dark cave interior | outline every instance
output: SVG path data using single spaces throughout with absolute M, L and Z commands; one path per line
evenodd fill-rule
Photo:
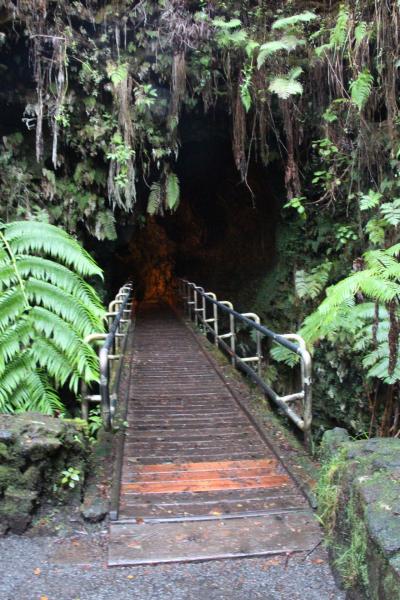
M 115 287 L 129 277 L 138 282 L 138 298 L 155 301 L 169 297 L 174 276 L 185 277 L 209 290 L 233 299 L 240 297 L 240 290 L 252 280 L 268 273 L 275 261 L 275 233 L 279 215 L 279 198 L 283 196 L 283 178 L 279 162 L 275 160 L 268 168 L 250 160 L 247 185 L 241 181 L 233 160 L 230 133 L 230 115 L 223 111 L 207 114 L 192 111 L 183 115 L 180 126 L 180 150 L 176 169 L 181 185 L 181 201 L 177 212 L 159 217 L 150 217 L 133 225 L 119 226 L 119 239 L 113 252 L 105 260 L 105 267 Z

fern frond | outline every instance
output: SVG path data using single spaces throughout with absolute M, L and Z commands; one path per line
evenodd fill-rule
M 58 316 L 48 310 L 38 306 L 32 309 L 31 316 L 34 329 L 39 336 L 43 336 L 52 341 L 58 349 L 66 355 L 69 361 L 72 361 L 81 378 L 87 383 L 98 380 L 99 374 L 99 365 L 97 356 L 93 348 L 87 344 L 83 342 L 78 332 L 75 331 L 73 325 L 71 326 Z
M 94 232 L 95 237 L 101 241 L 106 240 L 110 240 L 112 241 L 117 239 L 117 234 L 115 224 L 115 218 L 114 213 L 110 210 L 106 210 L 98 213 L 96 217 L 96 222 Z
M 148 201 L 147 210 L 148 214 L 152 215 L 152 216 L 158 213 L 161 203 L 161 188 L 160 184 L 156 182 L 152 184 L 150 193 Z
M 295 289 L 296 293 L 299 298 L 306 298 L 315 299 L 320 294 L 327 284 L 332 264 L 327 262 L 312 269 L 310 274 L 303 270 L 296 271 L 295 276 Z
M 381 205 L 380 212 L 386 221 L 392 226 L 397 227 L 400 223 L 400 199 L 396 198 L 392 202 L 388 202 Z
M 400 297 L 400 285 L 394 281 L 381 279 L 381 278 L 372 276 L 368 278 L 361 278 L 360 280 L 359 287 L 360 291 L 370 298 L 375 299 L 379 302 L 386 303 L 396 299 L 396 297 Z
M 30 301 L 35 304 L 39 304 L 60 316 L 69 323 L 73 324 L 75 328 L 83 338 L 95 331 L 99 332 L 104 331 L 104 324 L 102 320 L 99 316 L 92 313 L 81 300 L 49 283 L 32 278 L 26 282 L 26 292 Z
M 21 275 L 24 279 L 28 279 L 30 276 L 37 280 L 45 281 L 54 285 L 72 295 L 82 301 L 86 307 L 102 318 L 104 314 L 104 309 L 100 300 L 94 289 L 90 286 L 78 275 L 63 265 L 54 262 L 45 258 L 27 255 L 27 256 L 18 257 L 18 269 Z
M 337 49 L 343 48 L 346 42 L 348 35 L 349 9 L 346 6 L 342 5 L 339 10 L 339 12 L 335 27 L 331 30 L 330 39 L 330 45 Z
M 90 255 L 74 239 L 61 229 L 55 226 L 44 223 L 32 221 L 20 221 L 16 222 L 8 223 L 3 226 L 3 233 L 11 248 L 15 255 L 33 253 L 43 254 L 53 258 L 57 259 L 83 277 L 92 276 L 96 276 L 103 277 L 102 271 L 97 265 Z
M 284 29 L 295 26 L 301 23 L 307 23 L 311 21 L 316 19 L 317 17 L 313 12 L 309 11 L 304 11 L 303 13 L 281 18 L 276 20 L 272 25 L 272 29 L 276 30 L 279 29 Z
M 21 385 L 25 383 L 28 375 L 34 368 L 33 362 L 28 349 L 25 349 L 8 362 L 4 371 L 0 378 L 0 412 L 12 412 L 12 396 L 14 391 Z
M 361 195 L 360 204 L 360 210 L 365 211 L 363 210 L 368 210 L 374 208 L 379 205 L 379 203 L 382 197 L 382 194 L 373 190 L 368 190 L 370 191 L 366 194 Z
M 180 189 L 179 180 L 176 174 L 172 172 L 167 174 L 166 185 L 166 205 L 168 209 L 172 212 L 176 210 L 179 204 L 180 198 Z
M 13 412 L 39 412 L 45 414 L 52 415 L 56 412 L 61 414 L 65 414 L 65 409 L 56 391 L 42 372 L 33 370 L 27 372 L 25 382 L 14 391 L 12 400 L 13 408 Z
M 18 278 L 15 271 L 14 266 L 10 265 L 8 260 L 7 264 L 0 265 L 0 294 L 4 290 L 18 283 Z
M 97 355 L 83 340 L 86 335 L 104 330 L 103 316 L 104 310 L 94 289 L 82 278 L 86 275 L 101 275 L 101 271 L 79 244 L 62 230 L 44 223 L 28 222 L 1 224 L 0 261 L 0 412 L 13 412 L 27 410 L 34 410 L 51 414 L 64 409 L 55 388 L 67 383 L 73 391 L 77 392 L 79 380 L 83 380 L 89 383 L 100 378 Z
M 69 360 L 67 356 L 61 351 L 57 347 L 51 340 L 44 338 L 36 338 L 32 344 L 30 350 L 31 355 L 36 364 L 40 368 L 45 369 L 48 374 L 62 386 L 67 383 L 71 390 L 77 393 L 80 373 L 77 371 L 75 363 Z
M 300 39 L 293 35 L 287 35 L 278 40 L 273 40 L 265 43 L 260 46 L 259 53 L 257 59 L 257 66 L 259 70 L 262 67 L 268 57 L 274 54 L 279 51 L 283 50 L 287 52 L 293 51 L 299 46 L 305 45 L 305 40 Z
M 21 316 L 26 309 L 24 296 L 20 288 L 16 286 L 16 288 L 8 290 L 0 295 L 0 332 L 2 330 Z
M 20 353 L 24 346 L 28 344 L 31 337 L 31 331 L 32 333 L 31 325 L 28 319 L 21 319 L 0 333 L 0 376 L 4 373 L 6 366 L 16 355 Z
M 302 84 L 296 80 L 284 77 L 275 77 L 271 82 L 269 86 L 269 91 L 277 94 L 280 99 L 286 100 L 293 95 L 302 94 L 303 90 Z
M 354 32 L 354 35 L 356 42 L 357 45 L 361 44 L 361 43 L 368 34 L 367 23 L 363 21 L 356 25 Z
M 361 112 L 371 94 L 373 84 L 374 80 L 373 77 L 368 69 L 366 69 L 357 75 L 359 76 L 350 84 L 350 89 L 352 102 L 356 105 L 359 111 Z

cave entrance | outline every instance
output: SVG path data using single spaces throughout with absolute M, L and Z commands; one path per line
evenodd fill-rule
M 207 114 L 200 110 L 183 113 L 180 123 L 180 134 L 181 144 L 178 161 L 174 168 L 179 178 L 181 189 L 181 201 L 176 213 L 139 220 L 134 227 L 130 241 L 119 253 L 122 257 L 123 271 L 133 276 L 135 282 L 139 282 L 138 298 L 148 301 L 158 301 L 162 298 L 169 300 L 174 276 L 186 277 L 204 287 L 234 300 L 238 299 L 238 291 L 242 290 L 254 279 L 266 274 L 272 267 L 275 257 L 275 234 L 279 209 L 277 200 L 283 191 L 283 177 L 278 162 L 267 169 L 260 163 L 250 159 L 247 184 L 242 181 L 234 163 L 231 143 L 230 116 L 226 111 L 217 111 Z

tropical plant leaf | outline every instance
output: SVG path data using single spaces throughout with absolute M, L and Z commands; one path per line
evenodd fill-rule
M 96 353 L 83 341 L 86 335 L 104 330 L 104 311 L 97 293 L 82 277 L 102 274 L 98 266 L 72 237 L 50 224 L 26 221 L 0 225 L 0 412 L 20 412 L 26 410 L 33 410 L 51 414 L 65 411 L 56 390 L 67 383 L 76 394 L 80 380 L 90 383 L 99 379 L 99 368 Z
M 275 77 L 271 82 L 269 86 L 269 90 L 274 93 L 278 95 L 279 98 L 284 100 L 288 99 L 292 95 L 302 94 L 303 90 L 302 84 L 296 80 L 284 77 Z
M 359 76 L 350 84 L 351 97 L 352 101 L 357 107 L 360 112 L 361 112 L 365 105 L 371 93 L 374 80 L 373 77 L 368 69 L 366 69 L 357 75 Z
M 316 19 L 317 17 L 313 12 L 309 11 L 304 11 L 303 13 L 281 18 L 275 21 L 272 25 L 272 29 L 286 29 L 297 25 L 303 23 L 307 23 L 311 21 Z
M 166 183 L 166 207 L 172 212 L 176 210 L 179 204 L 180 198 L 180 189 L 179 180 L 176 174 L 170 171 L 167 176 Z
M 157 214 L 160 208 L 161 204 L 161 188 L 160 184 L 156 182 L 152 184 L 150 193 L 147 206 L 147 212 L 151 215 Z

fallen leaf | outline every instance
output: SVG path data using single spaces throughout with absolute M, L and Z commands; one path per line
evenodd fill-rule
M 266 560 L 263 565 L 262 570 L 266 570 L 271 566 L 276 566 L 281 564 L 281 558 L 271 558 L 273 559 Z
M 310 561 L 314 564 L 323 564 L 325 561 L 323 559 L 317 558 Z
M 39 568 L 35 568 L 33 572 L 35 574 L 33 575 L 39 576 L 41 573 L 41 569 Z
M 128 575 L 127 578 L 128 579 L 130 580 L 135 579 L 135 576 L 131 575 Z
M 42 596 L 41 595 L 40 600 L 49 600 L 47 596 Z

